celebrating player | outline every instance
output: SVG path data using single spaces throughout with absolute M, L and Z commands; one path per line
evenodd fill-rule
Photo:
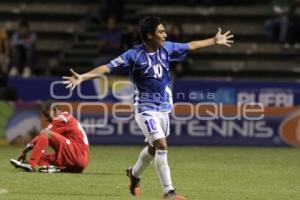
M 37 170 L 38 166 L 40 166 L 39 171 L 48 173 L 57 172 L 70 172 L 81 173 L 88 164 L 89 158 L 89 144 L 85 133 L 77 119 L 69 113 L 61 111 L 59 104 L 49 102 L 44 105 L 43 114 L 50 123 L 47 128 L 43 129 L 22 151 L 17 160 L 13 159 L 10 160 L 11 164 L 28 172 L 33 172 Z M 27 164 L 26 161 L 26 154 L 31 150 L 33 151 Z M 50 145 L 56 153 L 48 153 L 46 152 L 49 145 Z
M 140 186 L 140 176 L 145 169 L 154 158 L 155 169 L 159 178 L 164 193 L 163 198 L 170 199 L 185 200 L 185 197 L 176 193 L 172 181 L 167 156 L 168 152 L 166 139 L 169 134 L 170 126 L 168 113 L 170 113 L 172 108 L 172 97 L 170 71 L 169 66 L 171 61 L 182 61 L 189 50 L 195 50 L 216 44 L 230 47 L 232 42 L 233 35 L 228 31 L 222 35 L 220 27 L 215 36 L 209 39 L 189 42 L 190 43 L 175 43 L 166 41 L 167 36 L 164 25 L 159 17 L 146 17 L 140 21 L 140 33 L 143 43 L 130 49 L 107 64 L 99 66 L 92 70 L 83 74 L 79 74 L 71 69 L 72 76 L 64 76 L 66 87 L 73 89 L 83 81 L 98 77 L 105 73 L 109 73 L 119 67 L 126 68 L 130 71 L 130 78 L 134 84 L 135 88 L 134 107 L 135 105 L 135 118 L 137 123 L 142 130 L 148 144 L 141 152 L 138 159 L 134 165 L 126 171 L 130 181 L 130 191 L 132 195 L 140 195 L 141 191 Z

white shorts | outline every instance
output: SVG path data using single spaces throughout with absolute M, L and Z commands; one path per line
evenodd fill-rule
M 153 146 L 153 142 L 156 140 L 161 138 L 165 138 L 169 136 L 170 130 L 169 114 L 167 113 L 148 111 L 146 112 L 140 113 L 136 113 L 135 115 L 135 119 L 137 123 L 141 129 L 146 138 L 145 141 L 146 142 Z

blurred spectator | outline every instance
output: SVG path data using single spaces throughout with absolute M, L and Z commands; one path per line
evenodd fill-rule
M 183 29 L 181 25 L 176 23 L 175 23 L 171 25 L 170 31 L 168 35 L 167 40 L 173 42 L 185 42 L 186 40 L 184 37 Z M 173 62 L 171 63 L 171 67 L 174 73 L 174 75 L 178 77 L 184 75 L 185 71 L 187 70 L 187 66 L 188 66 L 187 60 L 183 61 L 185 62 Z
M 296 0 L 292 8 L 292 14 L 290 18 L 291 23 L 290 21 L 289 34 L 289 44 L 286 44 L 285 47 L 291 47 L 292 44 L 294 48 L 299 49 L 300 47 L 300 16 L 296 14 L 296 10 L 297 8 L 300 4 L 300 0 Z
M 171 25 L 169 35 L 168 33 L 168 38 L 166 38 L 170 41 L 175 42 L 185 41 L 183 31 L 183 29 L 181 25 L 177 23 L 175 23 Z
M 93 23 L 103 23 L 103 19 L 105 19 L 109 16 L 114 16 L 118 22 L 122 22 L 123 21 L 124 9 L 124 0 L 97 0 L 97 5 L 94 9 L 93 8 L 94 12 L 89 13 L 87 20 L 88 20 Z
M 291 15 L 295 0 L 272 0 L 272 7 L 275 14 L 275 17 L 268 19 L 265 23 L 267 41 L 272 42 L 277 42 L 284 43 L 288 42 L 288 32 L 290 24 L 290 15 Z
M 127 31 L 123 34 L 121 42 L 121 49 L 124 51 L 129 49 L 136 45 L 140 44 L 141 42 L 140 36 L 139 33 L 138 27 L 132 24 L 130 24 L 127 29 Z
M 14 88 L 12 88 L 7 85 L 8 79 L 7 73 L 9 62 L 9 44 L 7 34 L 2 24 L 0 24 L 0 100 L 16 100 L 18 99 L 17 94 Z
M 31 75 L 33 64 L 35 63 L 36 57 L 35 53 L 36 41 L 37 37 L 35 33 L 30 30 L 30 26 L 28 22 L 26 21 L 21 21 L 18 26 L 18 30 L 12 35 L 11 43 L 12 55 L 12 67 L 10 71 L 10 76 L 15 76 L 21 73 L 23 77 L 30 77 Z
M 121 46 L 121 41 L 122 35 L 121 31 L 117 30 L 116 23 L 116 18 L 113 16 L 111 16 L 107 18 L 106 25 L 106 30 L 102 31 L 99 35 L 98 38 L 98 42 L 97 44 L 98 50 L 100 57 L 96 58 L 95 65 L 100 65 L 108 62 L 112 59 L 117 55 L 119 54 Z
M 10 52 L 9 48 L 9 44 L 7 34 L 5 28 L 0 23 L 0 72 L 3 76 L 8 73 L 7 72 L 9 63 L 9 52 Z
M 114 15 L 119 22 L 123 20 L 124 6 L 124 0 L 105 0 L 104 3 L 104 5 L 105 9 L 103 11 L 106 16 L 113 15 Z

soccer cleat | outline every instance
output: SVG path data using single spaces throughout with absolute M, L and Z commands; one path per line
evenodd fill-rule
M 40 168 L 39 167 L 39 172 L 46 173 L 54 173 L 61 172 L 61 169 L 53 165 L 49 165 L 51 166 L 44 166 Z
M 163 198 L 166 199 L 181 200 L 187 200 L 184 196 L 177 194 L 176 194 L 175 190 L 171 190 L 166 194 L 164 194 Z
M 135 196 L 139 196 L 141 193 L 140 182 L 140 178 L 137 178 L 132 175 L 132 169 L 131 167 L 126 170 L 127 177 L 128 175 L 129 179 L 129 189 L 131 194 Z
M 36 171 L 34 169 L 30 164 L 24 163 L 14 159 L 11 159 L 10 161 L 11 165 L 12 165 L 16 168 L 20 168 L 28 172 L 32 172 Z

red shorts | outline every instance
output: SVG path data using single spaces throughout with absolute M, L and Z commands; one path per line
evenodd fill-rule
M 74 142 L 71 141 L 60 134 L 53 132 L 49 140 L 49 145 L 54 149 L 55 153 L 53 153 L 43 154 L 38 164 L 41 166 L 46 165 L 54 165 L 62 169 L 62 171 L 77 172 L 81 172 L 88 164 L 89 159 L 89 155 L 88 148 L 85 147 L 78 143 Z

